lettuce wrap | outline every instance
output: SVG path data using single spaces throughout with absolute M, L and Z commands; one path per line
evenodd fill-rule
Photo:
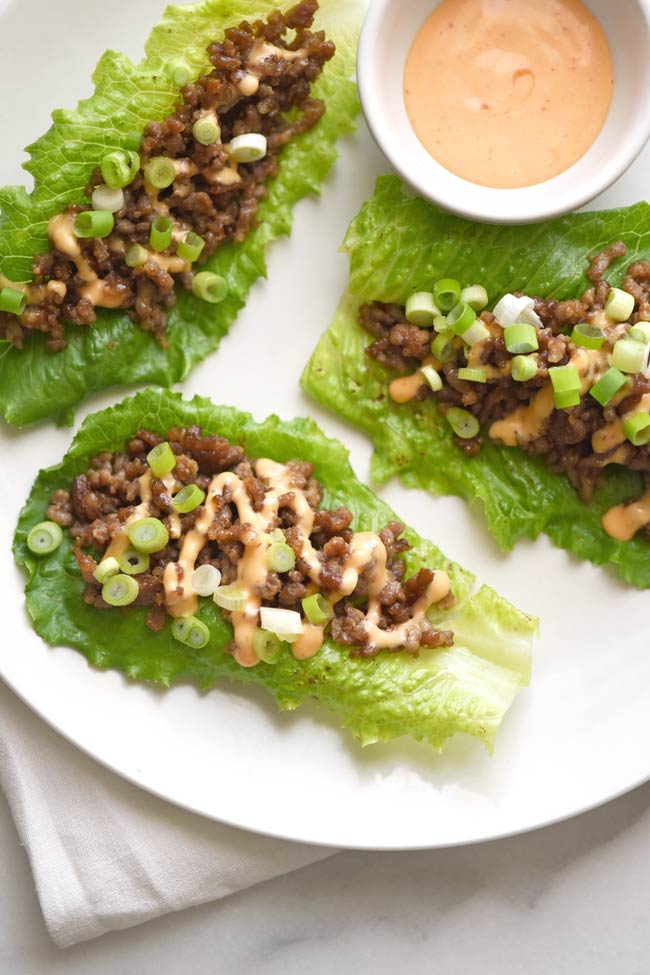
M 474 577 L 444 557 L 435 546 L 407 528 L 405 535 L 412 547 L 405 557 L 409 574 L 425 564 L 448 572 L 456 604 L 430 613 L 432 623 L 454 630 L 454 646 L 444 650 L 386 653 L 367 659 L 350 656 L 350 650 L 327 639 L 321 650 L 309 660 L 299 662 L 288 652 L 274 665 L 262 663 L 244 669 L 224 649 L 232 638 L 232 628 L 210 598 L 201 600 L 198 616 L 210 628 L 210 642 L 203 650 L 194 650 L 173 640 L 169 623 L 158 633 L 145 626 L 146 609 L 135 607 L 108 611 L 110 615 L 83 602 L 84 583 L 66 532 L 61 546 L 51 555 L 36 558 L 25 544 L 30 529 L 43 518 L 53 491 L 69 487 L 72 478 L 87 469 L 90 458 L 102 452 L 117 450 L 142 426 L 164 435 L 170 427 L 197 424 L 205 433 L 217 433 L 243 446 L 250 457 L 269 457 L 280 462 L 296 459 L 308 460 L 325 491 L 323 507 L 347 506 L 354 516 L 354 530 L 378 530 L 396 516 L 355 477 L 342 444 L 327 438 L 310 419 L 283 421 L 273 415 L 260 424 L 249 415 L 198 397 L 189 402 L 174 393 L 148 390 L 86 419 L 60 465 L 41 472 L 21 514 L 14 542 L 15 559 L 27 571 L 26 606 L 36 631 L 47 643 L 68 645 L 82 652 L 94 667 L 118 669 L 129 677 L 166 685 L 189 679 L 205 690 L 222 680 L 265 685 L 282 709 L 295 709 L 309 696 L 318 699 L 363 745 L 407 735 L 438 748 L 457 731 L 477 737 L 490 751 L 499 725 L 518 691 L 529 680 L 531 640 L 536 630 L 536 620 L 515 609 L 486 585 L 474 592 Z
M 610 508 L 642 493 L 642 475 L 618 466 L 610 467 L 589 504 L 583 504 L 566 476 L 550 472 L 541 457 L 532 457 L 517 448 L 486 442 L 477 457 L 468 457 L 454 444 L 452 431 L 432 400 L 398 405 L 387 394 L 392 373 L 364 353 L 372 338 L 358 324 L 359 306 L 368 301 L 404 303 L 409 293 L 430 288 L 435 280 L 452 275 L 466 283 L 481 282 L 488 291 L 489 307 L 506 292 L 522 291 L 542 297 L 570 298 L 582 293 L 590 284 L 585 275 L 588 256 L 621 239 L 627 246 L 626 263 L 650 258 L 650 207 L 646 202 L 618 210 L 578 213 L 537 225 L 504 227 L 478 224 L 450 215 L 416 197 L 394 176 L 380 177 L 374 194 L 351 224 L 343 247 L 350 259 L 349 288 L 329 329 L 325 332 L 303 374 L 302 385 L 312 397 L 363 430 L 372 438 L 375 447 L 371 469 L 372 478 L 380 484 L 397 475 L 406 486 L 426 490 L 433 494 L 454 494 L 484 510 L 489 529 L 503 549 L 511 549 L 518 539 L 546 533 L 554 544 L 598 565 L 612 564 L 624 580 L 640 588 L 650 587 L 650 547 L 642 534 L 622 543 L 604 533 L 600 518 Z M 611 266 L 607 277 L 614 286 L 620 283 L 624 267 Z
M 145 382 L 168 386 L 183 379 L 193 367 L 215 349 L 231 325 L 256 279 L 265 273 L 265 248 L 271 240 L 290 231 L 292 206 L 308 193 L 316 193 L 336 158 L 335 141 L 352 130 L 358 106 L 355 85 L 348 80 L 353 71 L 359 15 L 358 4 L 323 0 L 314 27 L 325 30 L 338 50 L 312 91 L 326 103 L 325 114 L 312 130 L 296 138 L 282 152 L 279 176 L 269 184 L 269 194 L 259 207 L 258 224 L 241 244 L 229 243 L 218 249 L 204 267 L 226 278 L 229 296 L 220 305 L 210 305 L 177 286 L 178 302 L 169 314 L 166 350 L 130 319 L 125 311 L 98 310 L 98 321 L 91 327 L 68 324 L 66 349 L 54 353 L 45 348 L 46 335 L 31 331 L 20 351 L 8 341 L 0 341 L 0 410 L 10 424 L 24 425 L 50 417 L 69 423 L 73 408 L 90 392 L 112 386 Z M 143 60 L 135 66 L 125 55 L 109 50 L 102 56 L 94 74 L 95 92 L 73 110 L 55 110 L 51 129 L 27 149 L 30 157 L 24 168 L 34 177 L 34 189 L 29 195 L 21 185 L 0 189 L 0 272 L 13 282 L 30 280 L 33 257 L 48 250 L 47 222 L 70 204 L 86 202 L 84 189 L 93 170 L 108 151 L 133 147 L 130 140 L 150 122 L 163 119 L 173 111 L 180 93 L 165 67 L 182 56 L 195 79 L 211 68 L 206 48 L 211 41 L 222 39 L 225 28 L 264 17 L 279 5 L 275 0 L 207 0 L 188 6 L 169 6 L 147 42 Z

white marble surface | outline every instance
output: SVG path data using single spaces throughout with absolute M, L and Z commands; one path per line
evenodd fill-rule
M 476 847 L 405 854 L 345 853 L 225 900 L 170 916 L 63 951 L 54 948 L 42 923 L 26 856 L 20 847 L 4 798 L 0 796 L 0 968 L 2 975 L 155 975 L 226 973 L 230 975 L 327 975 L 357 971 L 391 975 L 398 969 L 415 975 L 438 972 L 524 975 L 640 975 L 648 971 L 647 905 L 650 897 L 650 785 L 582 817 L 535 833 Z

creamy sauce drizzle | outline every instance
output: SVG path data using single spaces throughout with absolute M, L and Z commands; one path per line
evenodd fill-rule
M 488 434 L 491 439 L 499 441 L 509 446 L 515 446 L 533 441 L 541 435 L 546 421 L 554 409 L 553 389 L 549 384 L 536 393 L 529 405 L 520 407 L 511 414 L 491 424 Z
M 389 384 L 389 394 L 395 403 L 404 404 L 414 399 L 421 387 L 428 384 L 420 368 L 416 370 L 412 375 L 398 377 Z M 437 369 L 441 368 L 439 362 L 433 357 L 427 357 L 422 364 L 423 366 L 430 365 Z
M 130 546 L 130 541 L 126 532 L 126 526 L 136 521 L 149 516 L 152 493 L 151 485 L 152 477 L 151 471 L 147 470 L 139 479 L 140 504 L 136 506 L 124 525 L 113 537 L 109 546 L 102 557 L 102 562 L 111 557 L 118 559 Z
M 612 537 L 621 541 L 628 541 L 632 539 L 636 532 L 650 523 L 650 491 L 647 491 L 642 497 L 628 504 L 616 506 L 605 513 L 602 519 L 603 529 Z
M 74 215 L 69 213 L 65 213 L 54 216 L 49 222 L 47 233 L 54 247 L 70 258 L 76 266 L 77 276 L 85 283 L 80 290 L 81 297 L 88 299 L 94 306 L 110 308 L 120 307 L 127 296 L 127 289 L 123 286 L 114 286 L 100 279 L 90 265 L 89 261 L 83 256 L 79 243 L 73 231 Z
M 430 155 L 453 173 L 475 184 L 512 189 L 542 182 L 566 170 L 588 150 L 600 132 L 608 114 L 613 90 L 613 71 L 608 42 L 599 23 L 580 0 L 443 0 L 418 32 L 407 59 L 404 77 L 404 101 L 414 131 Z
M 262 600 L 259 594 L 269 577 L 266 559 L 269 531 L 276 525 L 280 502 L 294 511 L 300 535 L 300 556 L 307 565 L 310 578 L 317 585 L 320 577 L 321 563 L 310 540 L 315 514 L 303 491 L 294 486 L 290 468 L 268 459 L 259 459 L 255 465 L 256 473 L 269 487 L 261 510 L 255 512 L 243 481 L 232 472 L 219 473 L 211 482 L 204 505 L 191 531 L 185 535 L 178 562 L 167 564 L 163 577 L 167 610 L 174 617 L 193 615 L 198 607 L 198 597 L 191 587 L 191 579 L 197 558 L 207 541 L 207 533 L 214 519 L 218 504 L 223 498 L 236 506 L 241 525 L 247 526 L 243 536 L 244 553 L 238 564 L 238 584 L 247 597 L 245 609 L 232 613 L 235 642 L 235 658 L 240 665 L 250 667 L 260 662 L 253 649 L 253 638 L 258 625 Z M 386 549 L 377 533 L 363 532 L 354 534 L 350 544 L 350 554 L 343 564 L 341 589 L 329 600 L 333 604 L 355 590 L 361 573 L 369 574 L 366 627 L 372 646 L 393 649 L 403 645 L 410 633 L 421 625 L 430 606 L 444 598 L 450 591 L 449 577 L 443 571 L 436 571 L 428 589 L 413 606 L 413 617 L 408 621 L 390 630 L 383 630 L 377 625 L 381 614 L 379 594 L 389 580 Z M 305 621 L 302 632 L 291 646 L 296 659 L 308 659 L 318 651 L 323 642 L 325 627 L 315 626 Z

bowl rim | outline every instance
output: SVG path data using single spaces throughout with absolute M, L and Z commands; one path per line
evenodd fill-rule
M 491 205 L 484 210 L 463 203 L 462 185 L 475 188 L 480 185 L 471 183 L 451 173 L 458 182 L 458 193 L 451 200 L 448 194 L 438 192 L 427 176 L 422 174 L 418 166 L 409 166 L 408 156 L 395 151 L 396 140 L 389 138 L 390 125 L 382 107 L 383 103 L 372 82 L 373 62 L 378 50 L 377 40 L 386 13 L 391 7 L 400 5 L 401 0 L 371 0 L 361 28 L 357 53 L 357 81 L 361 106 L 368 128 L 385 157 L 401 178 L 420 195 L 444 209 L 464 218 L 477 222 L 513 225 L 535 223 L 561 216 L 583 207 L 617 181 L 640 154 L 650 138 L 650 97 L 641 100 L 641 108 L 627 138 L 620 143 L 607 162 L 576 182 L 571 190 L 565 189 L 560 193 L 540 194 L 537 200 L 526 199 L 527 191 L 536 191 L 579 166 L 584 155 L 560 174 L 550 180 L 513 189 L 479 186 L 486 198 L 491 197 Z M 640 11 L 650 35 L 650 0 L 632 0 Z M 434 164 L 449 173 L 434 157 L 430 157 Z M 516 211 L 509 205 L 515 202 L 513 194 L 517 194 Z M 431 0 L 431 12 L 436 8 Z

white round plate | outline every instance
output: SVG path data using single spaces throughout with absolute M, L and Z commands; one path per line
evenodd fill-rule
M 50 725 L 103 764 L 151 792 L 211 818 L 267 834 L 333 846 L 402 849 L 468 843 L 535 828 L 601 803 L 650 778 L 647 720 L 650 709 L 650 660 L 643 623 L 649 596 L 623 586 L 612 572 L 580 563 L 542 539 L 504 556 L 489 537 L 482 519 L 454 499 L 435 499 L 393 484 L 380 492 L 415 528 L 518 605 L 542 618 L 542 637 L 535 647 L 533 682 L 519 697 L 499 733 L 493 758 L 474 740 L 454 739 L 442 755 L 407 740 L 362 750 L 325 712 L 310 704 L 293 714 L 279 714 L 264 692 L 225 686 L 204 695 L 185 685 L 166 692 L 131 683 L 117 673 L 93 671 L 72 649 L 46 647 L 32 631 L 23 608 L 23 578 L 13 565 L 9 548 L 16 519 L 38 469 L 59 461 L 73 433 L 47 425 L 20 433 L 0 425 L 0 453 L 3 641 L 0 650 L 0 675 Z M 302 367 L 331 318 L 346 281 L 347 261 L 337 250 L 348 223 L 385 167 L 364 128 L 343 146 L 341 161 L 319 200 L 304 201 L 297 209 L 294 235 L 271 248 L 268 281 L 259 283 L 222 349 L 194 372 L 183 388 L 253 412 L 259 419 L 276 410 L 285 418 L 312 413 L 326 431 L 348 444 L 357 474 L 366 479 L 371 449 L 366 439 L 305 399 L 296 384 Z M 5 55 L 0 61 L 0 90 L 11 92 L 20 80 L 20 97 L 0 103 L 5 148 L 0 163 L 0 183 L 22 181 L 20 149 L 47 128 L 49 109 L 72 104 L 89 92 L 89 73 L 105 46 L 120 48 L 137 57 L 147 31 L 162 12 L 162 0 L 113 0 L 109 16 L 101 0 L 77 0 L 55 5 L 44 0 L 0 1 L 0 29 Z M 599 205 L 628 204 L 644 196 L 650 153 L 645 154 Z M 124 391 L 114 390 L 87 403 L 77 417 L 117 401 Z

